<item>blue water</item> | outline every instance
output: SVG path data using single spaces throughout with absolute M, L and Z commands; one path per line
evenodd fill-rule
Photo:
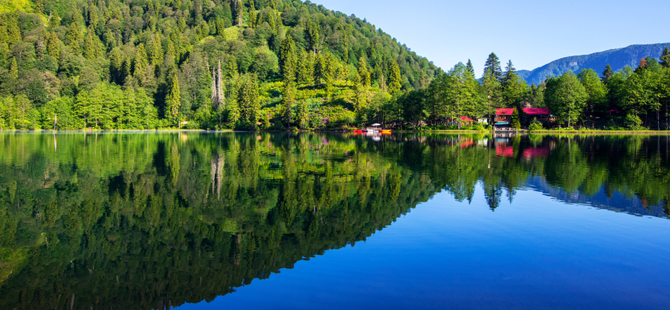
M 265 280 L 254 280 L 251 285 L 241 287 L 234 293 L 219 297 L 211 302 L 183 305 L 182 309 L 270 309 L 518 309 L 667 309 L 670 304 L 670 221 L 661 218 L 636 216 L 599 209 L 581 204 L 567 204 L 530 190 L 519 190 L 512 204 L 505 200 L 493 213 L 487 205 L 479 186 L 471 203 L 456 201 L 449 193 L 443 192 L 417 207 L 388 227 L 362 242 L 296 263 L 293 269 L 285 269 Z

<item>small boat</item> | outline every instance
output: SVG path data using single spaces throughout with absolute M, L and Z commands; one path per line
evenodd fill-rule
M 391 134 L 391 129 L 383 129 L 381 130 L 381 134 L 382 134 L 386 135 Z
M 354 134 L 362 134 L 366 132 L 367 131 L 363 130 L 356 129 L 355 131 L 354 129 Z

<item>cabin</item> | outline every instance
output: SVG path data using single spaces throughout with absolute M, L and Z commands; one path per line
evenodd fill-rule
M 470 117 L 465 116 L 461 116 L 458 121 L 467 125 L 472 125 L 474 121 L 475 120 L 468 118 Z
M 494 124 L 499 127 L 507 127 L 509 126 L 511 121 L 512 115 L 514 113 L 514 109 L 512 108 L 497 108 L 496 111 L 495 123 Z
M 550 110 L 547 108 L 522 108 L 523 113 L 524 123 L 531 123 L 534 119 L 538 121 L 543 123 L 547 123 L 555 121 L 555 118 L 551 114 Z

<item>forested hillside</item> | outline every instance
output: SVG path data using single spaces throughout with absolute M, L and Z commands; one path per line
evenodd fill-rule
M 383 107 L 391 102 L 391 94 L 424 87 L 437 73 L 439 69 L 366 21 L 318 6 L 309 2 L 282 0 L 120 0 L 66 0 L 44 1 L 14 0 L 0 4 L 0 41 L 0 129 L 69 129 L 88 128 L 111 129 L 175 127 L 185 128 L 329 128 L 346 126 L 379 116 Z

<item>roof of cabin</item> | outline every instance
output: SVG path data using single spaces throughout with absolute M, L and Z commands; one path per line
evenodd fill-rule
M 547 115 L 551 114 L 549 109 L 547 108 L 523 108 L 522 110 L 525 114 L 532 115 Z
M 497 108 L 496 111 L 496 115 L 512 115 L 514 111 L 514 109 L 512 108 Z

